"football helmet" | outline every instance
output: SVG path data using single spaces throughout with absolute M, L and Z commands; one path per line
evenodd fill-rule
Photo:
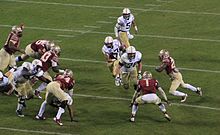
M 73 73 L 72 70 L 68 69 L 65 69 L 64 74 L 65 75 L 66 75 L 72 78 L 73 77 Z
M 124 8 L 122 12 L 122 13 L 124 19 L 129 19 L 131 12 L 129 8 Z
M 159 55 L 159 59 L 162 60 L 165 58 L 168 58 L 169 57 L 169 53 L 166 49 L 162 49 L 161 51 L 160 49 Z
M 44 43 L 44 46 L 46 49 L 48 51 L 55 47 L 55 43 L 52 41 L 48 41 L 48 43 L 47 41 L 45 45 Z
M 20 26 L 13 26 L 12 28 L 12 32 L 16 34 L 17 36 L 22 37 L 22 34 L 24 26 L 22 23 Z
M 128 59 L 134 59 L 135 58 L 136 50 L 134 46 L 129 46 L 126 50 L 127 56 L 128 54 Z
M 40 60 L 36 59 L 35 58 L 32 62 L 32 65 L 35 67 L 42 67 L 42 62 Z
M 111 36 L 107 36 L 104 41 L 104 45 L 105 44 L 107 48 L 112 48 L 113 46 L 113 38 Z
M 144 71 L 142 77 L 145 78 L 152 78 L 152 73 L 148 71 Z
M 22 65 L 23 68 L 30 72 L 32 72 L 34 68 L 32 64 L 28 62 L 24 62 Z
M 57 45 L 51 48 L 51 50 L 59 56 L 61 51 L 61 50 L 60 46 Z

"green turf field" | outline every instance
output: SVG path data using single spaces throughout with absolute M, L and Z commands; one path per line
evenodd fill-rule
M 67 111 L 64 115 L 62 120 L 65 126 L 60 127 L 54 123 L 52 119 L 56 112 L 54 108 L 47 106 L 46 115 L 49 118 L 45 121 L 35 121 L 34 117 L 43 101 L 36 99 L 27 102 L 28 107 L 25 111 L 26 118 L 18 118 L 15 113 L 17 99 L 13 96 L 8 97 L 0 94 L 0 135 L 22 135 L 55 134 L 72 135 L 76 134 L 85 135 L 219 135 L 220 129 L 220 90 L 220 58 L 218 53 L 220 48 L 220 0 L 144 0 L 140 1 L 130 0 L 123 1 L 117 0 L 9 0 L 0 0 L 0 44 L 3 45 L 12 26 L 21 23 L 26 24 L 21 43 L 21 48 L 23 48 L 29 43 L 37 39 L 46 39 L 53 40 L 60 45 L 62 50 L 61 55 L 60 64 L 62 68 L 71 68 L 74 72 L 76 80 L 75 93 L 75 97 L 76 117 L 80 122 L 70 122 Z M 147 104 L 149 105 L 140 106 L 135 123 L 129 123 L 130 110 L 129 105 L 133 92 L 133 88 L 126 91 L 123 88 L 114 86 L 114 81 L 105 64 L 101 49 L 103 45 L 104 38 L 109 35 L 114 36 L 113 28 L 124 7 L 129 7 L 135 16 L 138 26 L 139 32 L 131 42 L 143 55 L 144 70 L 148 70 L 152 72 L 155 78 L 157 78 L 173 104 L 167 108 L 172 118 L 171 122 L 168 123 L 156 106 Z M 184 104 L 180 104 L 179 99 L 168 94 L 170 83 L 168 77 L 164 72 L 160 74 L 154 71 L 154 67 L 160 64 L 158 60 L 158 54 L 160 50 L 166 48 L 175 59 L 177 67 L 181 69 L 185 82 L 187 82 L 203 88 L 203 97 L 199 97 L 194 93 L 180 88 L 181 91 L 187 92 L 189 96 L 187 100 Z

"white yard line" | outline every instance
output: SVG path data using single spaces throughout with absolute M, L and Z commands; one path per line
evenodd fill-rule
M 49 2 L 41 2 L 33 1 L 17 0 L 2 0 L 0 1 L 13 2 L 22 3 L 31 4 L 35 4 L 52 5 L 69 6 L 74 7 L 78 7 L 93 8 L 98 9 L 96 8 L 107 9 L 120 9 L 120 10 L 124 8 L 124 7 L 108 6 L 91 5 L 77 4 L 65 3 Z M 220 13 L 208 12 L 201 12 L 187 11 L 183 11 L 167 10 L 158 10 L 152 9 L 148 10 L 150 9 L 139 8 L 135 8 L 129 7 L 130 9 L 139 11 L 152 12 L 158 12 L 169 13 L 184 14 L 201 15 L 207 15 L 220 16 Z
M 73 38 L 76 36 L 72 35 L 57 35 L 58 37 L 62 37 Z
M 168 0 L 156 0 L 157 2 L 168 3 L 172 3 L 174 1 Z
M 36 27 L 28 27 L 28 26 L 24 28 L 28 29 L 41 30 L 49 31 L 53 31 L 68 32 L 74 32 L 84 34 L 86 33 L 95 34 L 111 35 L 115 35 L 114 34 L 113 32 L 100 32 L 96 31 L 84 30 L 68 29 L 60 29 L 52 28 Z M 141 35 L 139 34 L 135 36 L 139 37 L 143 37 L 156 38 L 168 39 L 179 40 L 187 40 L 194 41 L 211 42 L 220 42 L 220 40 L 210 39 L 194 38 L 178 37 L 167 36 L 159 35 L 149 35 L 151 34 L 145 35 Z M 5 27 L 10 28 L 13 26 L 11 25 L 4 25 L 0 24 L 0 27 Z M 73 35 L 67 35 L 61 34 L 66 37 L 70 37 Z M 108 22 L 100 21 L 100 23 L 106 23 Z
M 145 4 L 145 6 L 156 7 L 158 7 L 162 5 L 150 4 Z
M 4 127 L 0 127 L 0 130 L 5 130 L 10 131 L 14 132 L 12 131 L 17 132 L 23 132 L 32 134 L 33 133 L 41 134 L 54 135 L 80 135 L 78 134 L 72 134 L 66 133 L 54 132 L 42 131 L 32 130 L 20 129 L 12 128 Z M 13 134 L 12 132 L 11 134 Z
M 131 101 L 131 99 L 127 98 L 114 97 L 110 97 L 98 96 L 92 95 L 78 94 L 74 94 L 74 96 L 83 97 L 90 98 L 103 99 L 116 100 Z M 171 103 L 171 107 L 172 105 L 176 106 L 180 106 L 189 107 L 203 109 L 213 110 L 220 111 L 220 108 L 216 108 L 204 106 L 196 105 L 191 105 L 183 103 Z
M 65 58 L 61 58 L 59 59 L 64 60 L 76 62 L 81 62 L 96 63 L 102 63 L 103 64 L 107 62 L 102 61 L 92 60 L 78 59 Z M 180 68 L 178 69 L 189 71 L 203 72 L 208 73 L 220 73 L 220 71 L 209 70 L 203 69 L 199 69 L 185 68 Z M 154 68 L 157 66 L 153 65 L 143 65 L 145 67 L 149 67 Z
M 106 21 L 96 21 L 97 23 L 106 24 L 112 24 L 114 22 Z
M 54 31 L 69 32 L 74 32 L 83 34 L 87 33 L 96 34 L 111 35 L 114 35 L 114 33 L 110 32 L 102 32 L 92 31 L 86 30 L 88 31 L 83 30 L 67 29 L 58 29 L 52 28 L 36 27 L 28 27 L 28 26 L 24 28 L 28 29 L 41 30 L 50 31 Z M 168 36 L 156 35 L 135 35 L 138 37 L 142 37 L 157 38 L 168 39 L 183 40 L 199 41 L 210 42 L 220 42 L 220 40 L 211 39 L 207 39 L 193 38 L 177 37 Z M 13 26 L 11 25 L 4 25 L 0 24 L 0 27 L 5 27 L 10 28 Z M 71 36 L 70 37 L 73 35 L 65 35 L 65 37 Z
M 95 26 L 85 25 L 82 27 L 89 28 L 102 28 L 99 26 Z

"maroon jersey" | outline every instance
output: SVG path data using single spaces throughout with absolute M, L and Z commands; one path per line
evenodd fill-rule
M 39 50 L 44 53 L 46 52 L 46 50 L 45 45 L 50 41 L 44 40 L 38 40 L 36 41 L 31 44 L 31 48 L 36 52 L 39 52 Z
M 62 85 L 60 86 L 62 90 L 66 90 L 65 89 L 69 90 L 73 88 L 75 83 L 75 80 L 72 78 L 68 76 L 64 75 L 58 75 L 55 77 L 55 81 L 60 81 L 58 82 Z
M 167 65 L 165 69 L 167 74 L 169 74 L 173 72 L 173 70 L 174 72 L 176 68 L 174 59 L 171 57 L 167 57 L 169 58 L 164 58 L 162 61 L 163 63 Z
M 17 50 L 9 48 L 9 42 L 12 42 L 14 47 L 19 48 L 20 44 L 20 37 L 18 37 L 15 33 L 11 32 L 8 36 L 8 37 L 4 46 L 5 51 L 12 55 L 13 54 L 17 51 Z
M 55 67 L 58 66 L 58 57 L 55 53 L 51 51 L 48 51 L 46 52 L 42 55 L 40 61 L 41 59 L 42 65 L 42 69 L 44 72 L 49 71 L 47 70 L 51 67 Z
M 156 91 L 159 86 L 158 81 L 155 79 L 143 79 L 139 81 L 138 86 L 138 87 L 143 95 L 146 94 L 152 93 L 156 93 Z

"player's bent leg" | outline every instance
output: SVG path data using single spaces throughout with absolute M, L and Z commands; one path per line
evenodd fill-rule
M 129 73 L 127 72 L 122 72 L 122 76 L 123 88 L 126 90 L 130 89 L 129 88 Z
M 56 117 L 54 117 L 54 120 L 58 125 L 63 126 L 63 123 L 61 121 L 61 115 L 65 112 L 65 108 L 67 104 L 68 101 L 66 100 L 61 102 L 61 106 L 60 106 L 58 111 Z

